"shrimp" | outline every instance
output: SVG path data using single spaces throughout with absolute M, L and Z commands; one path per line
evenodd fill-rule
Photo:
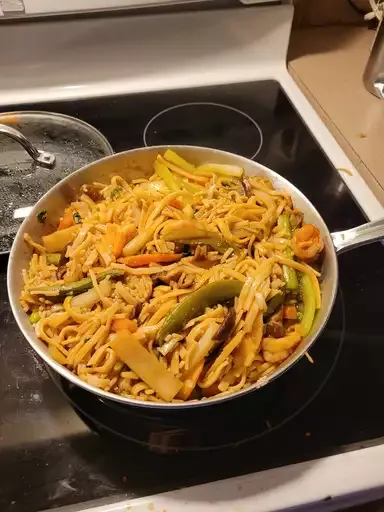
M 311 224 L 305 224 L 293 234 L 292 246 L 295 256 L 304 261 L 315 261 L 323 250 L 324 248 L 324 244 L 319 229 Z

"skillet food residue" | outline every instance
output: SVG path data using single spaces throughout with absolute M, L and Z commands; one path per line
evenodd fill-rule
M 23 271 L 25 285 L 20 300 L 39 339 L 46 343 L 51 357 L 92 386 L 123 396 L 145 401 L 169 402 L 208 398 L 240 390 L 273 373 L 290 355 L 311 329 L 317 309 L 321 308 L 321 295 L 318 281 L 324 245 L 318 229 L 312 225 L 303 223 L 303 215 L 292 203 L 291 197 L 283 190 L 275 190 L 271 182 L 263 177 L 245 177 L 241 167 L 211 163 L 195 166 L 168 149 L 163 156 L 157 156 L 152 177 L 129 183 L 121 176 L 113 177 L 110 184 L 95 183 L 82 186 L 77 201 L 68 206 L 55 232 L 35 241 L 25 234 L 25 241 L 33 250 L 29 268 Z M 49 220 L 49 211 L 39 212 L 38 221 Z

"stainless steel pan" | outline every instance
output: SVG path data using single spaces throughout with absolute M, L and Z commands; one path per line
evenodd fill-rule
M 212 149 L 188 146 L 175 146 L 174 149 L 182 156 L 195 164 L 210 162 L 239 165 L 244 168 L 246 174 L 264 176 L 271 179 L 275 187 L 288 191 L 295 205 L 304 212 L 306 222 L 316 225 L 321 231 L 325 244 L 325 253 L 321 284 L 323 304 L 315 319 L 310 335 L 303 340 L 296 350 L 278 369 L 275 373 L 247 388 L 228 395 L 201 401 L 194 401 L 182 403 L 156 403 L 133 400 L 100 390 L 86 383 L 51 358 L 45 344 L 37 338 L 27 316 L 20 306 L 19 299 L 23 284 L 21 270 L 27 267 L 32 253 L 23 241 L 24 233 L 29 233 L 35 240 L 53 230 L 67 205 L 76 198 L 81 185 L 95 181 L 108 182 L 111 176 L 118 174 L 128 180 L 150 176 L 153 171 L 152 165 L 158 152 L 162 152 L 167 148 L 158 146 L 127 151 L 107 157 L 86 166 L 61 181 L 42 197 L 22 224 L 14 241 L 8 264 L 8 285 L 11 307 L 20 328 L 30 345 L 51 368 L 73 383 L 101 397 L 119 402 L 126 405 L 165 409 L 182 409 L 211 405 L 252 392 L 278 377 L 303 356 L 320 334 L 330 315 L 336 295 L 338 282 L 338 271 L 337 254 L 356 247 L 382 239 L 384 235 L 384 219 L 366 224 L 346 231 L 331 234 L 320 215 L 310 202 L 296 187 L 273 171 L 257 163 L 236 155 Z M 49 223 L 43 225 L 36 222 L 36 214 L 44 208 L 47 208 Z

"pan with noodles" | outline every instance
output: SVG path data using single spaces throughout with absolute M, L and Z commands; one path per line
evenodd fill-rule
M 63 181 L 43 198 L 23 226 L 13 247 L 9 269 L 9 282 L 13 308 L 20 326 L 30 342 L 48 364 L 67 378 L 91 391 L 113 399 L 138 405 L 184 407 L 220 401 L 262 386 L 280 374 L 307 351 L 329 316 L 337 284 L 337 263 L 332 240 L 322 219 L 309 203 L 293 186 L 271 171 L 237 156 L 201 148 L 148 148 L 109 157 L 87 167 Z M 332 235 L 344 248 L 347 232 Z M 368 242 L 360 237 L 353 244 Z M 380 237 L 376 230 L 371 239 Z

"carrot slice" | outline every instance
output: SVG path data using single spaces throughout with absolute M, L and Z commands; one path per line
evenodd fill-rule
M 123 330 L 127 330 L 132 333 L 137 331 L 137 323 L 134 321 L 127 318 L 117 318 L 119 319 L 114 319 L 111 324 L 111 327 L 113 331 L 117 332 Z
M 161 253 L 154 253 L 150 254 L 144 254 L 120 258 L 120 262 L 124 263 L 128 266 L 133 267 L 139 267 L 147 265 L 151 263 L 168 263 L 175 262 L 181 259 L 182 255 L 181 254 Z
M 63 216 L 60 221 L 57 229 L 60 230 L 68 228 L 74 225 L 74 221 L 72 209 L 68 207 L 65 211 Z
M 297 311 L 295 306 L 293 305 L 285 305 L 283 309 L 283 317 L 286 319 L 292 320 L 296 320 L 297 318 Z

